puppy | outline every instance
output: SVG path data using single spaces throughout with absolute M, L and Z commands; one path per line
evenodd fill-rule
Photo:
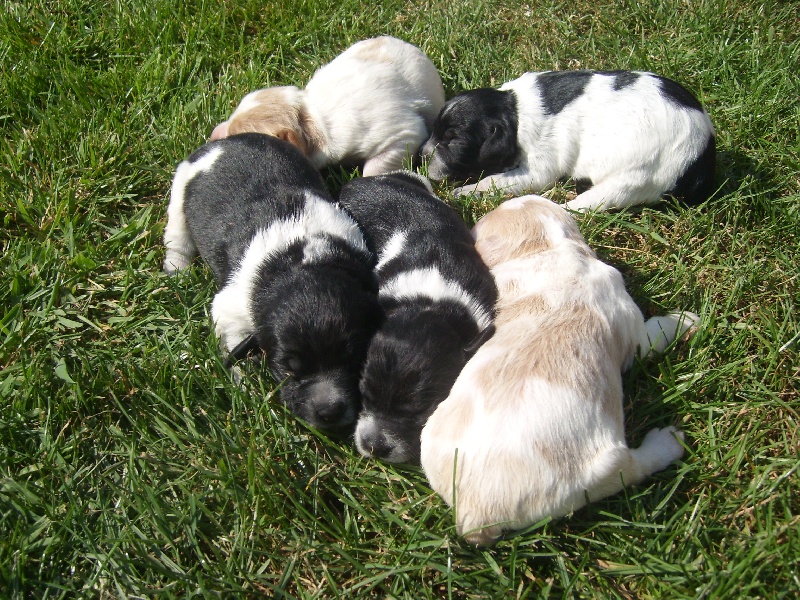
M 457 189 L 456 193 L 485 192 L 495 187 L 506 193 L 539 192 L 568 177 L 577 180 L 579 195 L 565 206 L 576 211 L 620 209 L 631 205 L 655 203 L 666 194 L 682 198 L 688 205 L 704 202 L 714 192 L 715 132 L 711 120 L 695 97 L 678 83 L 650 73 L 627 71 L 598 72 L 586 71 L 528 73 L 496 89 L 478 89 L 455 96 L 443 108 L 421 153 L 429 157 L 428 174 L 433 180 L 478 181 Z
M 444 91 L 437 69 L 424 53 L 413 45 L 392 37 L 386 36 L 359 41 L 315 73 L 304 90 L 292 86 L 268 88 L 248 93 L 228 120 L 216 127 L 211 136 L 212 140 L 242 132 L 258 132 L 280 137 L 296 145 L 318 168 L 338 164 L 363 164 L 363 175 L 374 175 L 400 169 L 407 154 L 414 154 L 427 137 L 436 116 L 444 103 Z
M 204 145 L 176 168 L 164 237 L 166 252 L 164 270 L 170 274 L 186 267 L 198 252 L 209 264 L 221 288 L 212 302 L 212 316 L 223 351 L 237 356 L 254 347 L 263 350 L 275 380 L 283 380 L 280 396 L 289 409 L 313 426 L 335 434 L 351 433 L 359 408 L 358 379 L 368 342 L 380 320 L 376 283 L 372 270 L 375 260 L 354 220 L 330 198 L 319 173 L 295 147 L 277 138 L 253 133 L 238 135 Z
M 446 397 L 454 380 L 469 357 L 491 333 L 496 289 L 490 273 L 477 254 L 470 232 L 458 214 L 433 194 L 428 180 L 420 175 L 403 172 L 351 181 L 342 188 L 340 201 L 361 225 L 370 246 L 378 255 L 376 270 L 379 286 L 379 301 L 386 316 L 369 346 L 360 384 L 363 407 L 356 426 L 355 443 L 361 454 L 391 462 L 419 463 L 419 436 L 423 425 L 440 401 Z
M 691 313 L 671 314 L 646 321 L 626 291 L 620 272 L 598 260 L 583 239 L 571 216 L 562 208 L 541 197 L 530 196 L 508 201 L 482 218 L 475 227 L 476 248 L 491 269 L 499 290 L 494 334 L 467 363 L 448 396 L 430 417 L 421 434 L 421 464 L 432 486 L 454 509 L 458 533 L 474 544 L 491 544 L 506 530 L 520 529 L 548 516 L 559 517 L 644 479 L 682 456 L 681 434 L 673 427 L 651 430 L 638 449 L 628 449 L 625 440 L 621 370 L 629 368 L 637 352 L 641 357 L 658 352 L 697 323 L 698 317 Z

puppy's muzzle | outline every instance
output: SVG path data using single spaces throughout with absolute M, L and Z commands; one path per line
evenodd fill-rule
M 434 140 L 430 139 L 421 146 L 419 150 L 419 154 L 423 157 L 428 157 L 434 153 L 438 144 Z
M 410 455 L 403 441 L 396 438 L 382 427 L 379 419 L 375 415 L 362 413 L 357 425 L 355 435 L 356 447 L 363 456 L 370 458 L 374 458 L 393 463 L 406 462 L 412 462 L 416 459 Z
M 355 420 L 356 412 L 354 393 L 350 393 L 340 385 L 335 382 L 326 379 L 322 379 L 308 385 L 304 391 L 308 414 L 306 419 L 317 427 L 329 431 L 340 431 L 352 426 Z

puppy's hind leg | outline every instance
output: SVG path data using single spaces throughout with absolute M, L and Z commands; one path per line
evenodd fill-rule
M 639 341 L 639 356 L 643 358 L 649 357 L 655 354 L 661 354 L 672 342 L 685 334 L 696 329 L 700 321 L 699 316 L 691 312 L 686 311 L 678 313 L 670 313 L 666 315 L 652 318 L 645 322 L 645 333 Z
M 604 211 L 622 209 L 630 206 L 652 204 L 658 201 L 660 197 L 660 190 L 654 187 L 646 174 L 638 174 L 634 171 L 623 175 L 618 175 L 596 182 L 592 187 L 565 204 L 566 208 L 575 211 Z
M 181 169 L 189 163 L 182 163 L 178 168 L 173 184 L 167 212 L 168 218 L 164 233 L 164 241 L 166 252 L 163 269 L 168 275 L 173 275 L 179 270 L 186 268 L 198 252 L 189 230 L 184 211 L 184 196 L 188 181 L 182 175 Z
M 679 431 L 674 427 L 670 426 L 662 429 L 654 429 L 647 433 L 639 448 L 629 450 L 633 459 L 637 464 L 642 473 L 642 478 L 664 469 L 683 455 L 684 449 L 681 443 L 684 438 L 683 432 Z
M 586 491 L 590 501 L 595 501 L 617 493 L 625 486 L 638 484 L 651 474 L 664 469 L 683 455 L 684 449 L 681 443 L 685 435 L 674 427 L 670 426 L 662 429 L 654 429 L 648 432 L 639 448 L 633 449 L 621 446 L 607 452 L 603 459 L 595 461 Z

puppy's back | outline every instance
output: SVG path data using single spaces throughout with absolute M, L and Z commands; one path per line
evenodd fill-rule
M 583 506 L 589 500 L 597 500 L 639 480 L 680 456 L 683 449 L 669 428 L 650 434 L 640 449 L 631 450 L 626 446 L 623 420 L 621 371 L 632 358 L 645 332 L 644 321 L 617 271 L 594 257 L 567 212 L 546 200 L 528 197 L 503 204 L 475 226 L 478 247 L 491 266 L 500 291 L 494 336 L 483 345 L 462 370 L 449 395 L 428 420 L 421 437 L 421 463 L 432 486 L 449 503 L 455 505 L 458 531 L 474 543 L 491 543 L 506 529 L 519 529 L 548 516 L 559 517 Z
M 412 44 L 390 36 L 381 36 L 360 41 L 350 47 L 330 63 L 318 69 L 306 88 L 313 93 L 317 88 L 326 85 L 328 77 L 341 81 L 341 69 L 347 69 L 347 74 L 352 78 L 363 78 L 367 72 L 371 78 L 385 79 L 393 83 L 399 76 L 405 83 L 405 97 L 393 99 L 390 95 L 381 99 L 382 102 L 411 102 L 414 110 L 424 118 L 427 129 L 431 127 L 445 101 L 444 91 L 440 76 L 435 66 L 421 49 Z M 349 68 L 345 67 L 346 62 L 352 63 Z
M 472 246 L 471 233 L 454 210 L 433 194 L 429 184 L 425 178 L 410 172 L 397 172 L 390 174 L 354 179 L 343 187 L 339 198 L 340 202 L 370 234 L 373 243 L 378 247 L 383 247 L 395 231 L 402 230 L 408 232 L 426 233 L 432 237 L 439 237 L 469 240 Z
M 302 153 L 290 144 L 274 137 L 255 133 L 244 133 L 211 142 L 199 149 L 178 167 L 178 174 L 184 169 L 195 173 L 186 183 L 183 192 L 183 211 L 199 253 L 207 260 L 221 284 L 234 264 L 242 255 L 257 230 L 277 220 L 289 218 L 303 210 L 309 192 L 320 198 L 333 202 L 319 173 Z M 198 169 L 194 165 L 202 164 L 205 159 L 207 167 Z
M 496 290 L 488 270 L 475 249 L 472 235 L 464 222 L 454 209 L 438 198 L 432 191 L 427 179 L 411 172 L 398 172 L 390 174 L 353 180 L 343 187 L 339 200 L 361 225 L 371 249 L 378 257 L 377 273 L 380 281 L 386 282 L 400 274 L 434 268 L 444 279 L 459 283 L 463 288 L 476 296 L 483 307 L 490 311 L 496 300 Z

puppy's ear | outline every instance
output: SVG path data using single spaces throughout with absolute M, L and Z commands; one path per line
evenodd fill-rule
M 475 247 L 478 253 L 485 264 L 491 268 L 495 266 L 498 261 L 503 258 L 505 253 L 503 252 L 507 244 L 501 236 L 497 235 L 484 235 L 479 237 L 473 229 L 473 235 L 476 240 Z
M 224 138 L 228 136 L 229 128 L 229 121 L 224 121 L 215 127 L 210 137 L 209 141 L 213 141 Z
M 254 335 L 249 335 L 232 349 L 225 359 L 224 364 L 224 368 L 230 368 L 234 363 L 247 357 L 248 353 L 260 350 L 260 347 L 256 338 Z
M 513 166 L 516 160 L 518 147 L 517 146 L 516 132 L 512 128 L 506 127 L 504 123 L 496 122 L 491 124 L 491 132 L 480 148 L 478 159 L 479 163 L 487 174 L 499 172 Z
M 275 134 L 275 136 L 288 142 L 298 148 L 307 156 L 309 155 L 309 150 L 308 145 L 302 132 L 287 128 L 279 130 Z
M 495 324 L 491 324 L 485 328 L 477 334 L 478 335 L 463 348 L 466 354 L 470 355 L 477 351 L 480 346 L 482 345 L 492 337 L 495 331 Z

